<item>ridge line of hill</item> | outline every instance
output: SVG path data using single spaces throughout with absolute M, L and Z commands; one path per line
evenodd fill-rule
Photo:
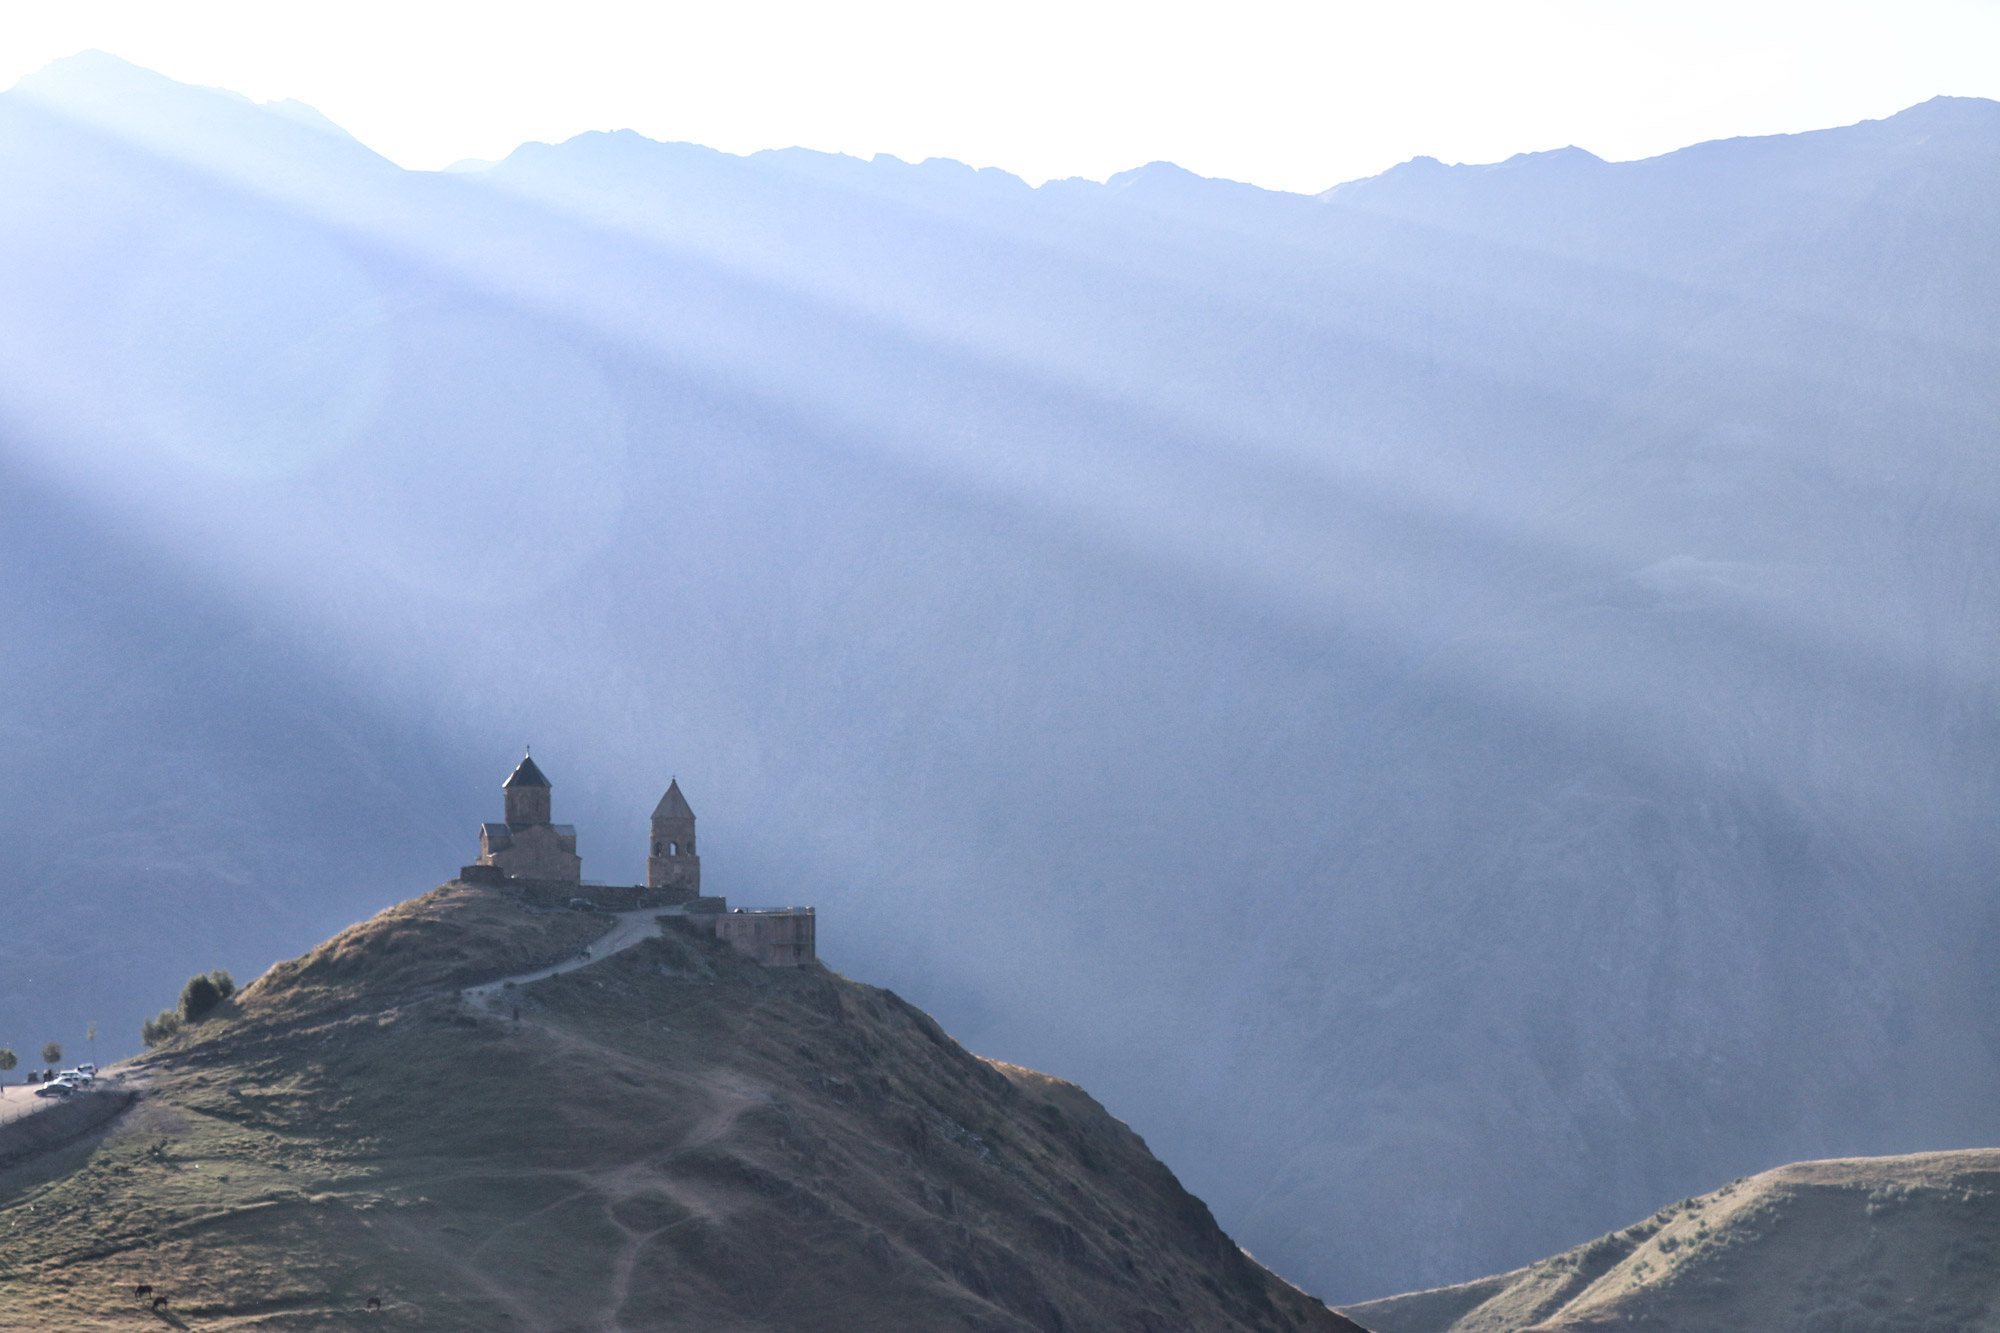
M 116 1125 L 0 1178 L 0 1327 L 67 1333 L 138 1315 L 131 1294 L 144 1285 L 187 1325 L 303 1331 L 349 1324 L 434 1330 L 614 1330 L 1057 1333 L 1184 1330 L 1359 1333 L 1359 1327 L 1255 1263 L 1131 1131 L 1074 1084 L 969 1053 L 915 1005 L 815 965 L 767 969 L 695 930 L 646 932 L 623 948 L 513 987 L 506 1015 L 467 999 L 461 980 L 520 974 L 522 964 L 603 936 L 595 912 L 530 912 L 503 890 L 455 883 L 385 911 L 270 971 L 131 1066 L 150 1080 L 148 1096 Z

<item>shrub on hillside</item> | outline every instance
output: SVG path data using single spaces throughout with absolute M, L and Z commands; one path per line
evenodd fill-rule
M 142 1039 L 149 1048 L 170 1040 L 191 1025 L 201 1022 L 235 994 L 238 988 L 227 969 L 217 968 L 190 978 L 181 992 L 176 1008 L 163 1011 L 142 1024 Z
M 198 974 L 190 979 L 183 989 L 178 1004 L 179 1016 L 186 1025 L 199 1022 L 223 1002 L 231 998 L 237 990 L 236 984 L 227 969 L 216 968 L 204 974 Z
M 197 974 L 188 981 L 181 992 L 178 1003 L 178 1013 L 183 1022 L 190 1024 L 199 1022 L 223 1002 L 224 996 L 214 980 L 208 974 Z

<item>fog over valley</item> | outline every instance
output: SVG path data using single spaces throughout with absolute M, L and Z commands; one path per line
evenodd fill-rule
M 1799 1159 L 1992 1145 L 2000 1132 L 2000 103 L 1940 97 L 1885 120 L 1610 164 L 1575 148 L 1471 167 L 1420 159 L 1309 197 L 1148 165 L 1100 183 L 788 150 L 744 156 L 602 132 L 437 174 L 397 168 L 303 105 L 255 103 L 84 54 L 0 94 L 0 728 L 12 777 L 0 1041 L 24 1050 L 100 1022 L 100 1059 L 124 1052 L 197 964 L 249 977 L 468 863 L 529 741 L 593 880 L 643 879 L 647 813 L 674 776 L 703 821 L 704 882 L 737 904 L 816 904 L 821 958 L 926 1010 L 970 1050 L 1076 1080 L 1131 1126 L 1257 1260 L 1329 1301 L 1359 1301 L 1521 1266 L 1736 1178 Z

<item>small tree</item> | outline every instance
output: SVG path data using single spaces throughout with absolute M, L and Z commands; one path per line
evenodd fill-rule
M 18 1065 L 18 1059 L 15 1053 L 9 1048 L 0 1048 L 0 1074 L 11 1072 Z
M 190 979 L 184 987 L 178 1002 L 178 1013 L 184 1023 L 191 1024 L 201 1021 L 223 1001 L 222 991 L 208 974 L 198 974 Z
M 62 1048 L 59 1042 L 52 1042 L 46 1043 L 42 1050 L 42 1058 L 45 1063 L 52 1066 L 58 1064 L 62 1058 Z
M 178 1034 L 183 1028 L 182 1018 L 176 1010 L 162 1010 L 157 1016 L 142 1023 L 142 1040 L 146 1046 L 151 1047 L 162 1044 Z
M 222 1000 L 227 1000 L 233 997 L 238 988 L 228 970 L 221 968 L 214 968 L 207 974 L 208 978 L 215 986 Z

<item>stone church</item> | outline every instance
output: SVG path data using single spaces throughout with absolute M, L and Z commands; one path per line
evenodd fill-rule
M 552 785 L 528 753 L 503 784 L 505 822 L 481 824 L 479 860 L 460 870 L 460 881 L 502 887 L 541 908 L 577 908 L 622 911 L 654 908 L 683 919 L 686 927 L 730 942 L 738 951 L 767 966 L 798 966 L 816 961 L 816 911 L 810 907 L 730 909 L 724 899 L 702 895 L 694 813 L 674 778 L 651 816 L 646 885 L 612 886 L 583 880 L 575 830 L 571 825 L 552 823 Z
M 574 826 L 552 823 L 552 786 L 528 752 L 503 785 L 505 822 L 481 824 L 479 866 L 495 867 L 508 879 L 582 884 L 581 863 Z M 671 900 L 700 898 L 700 862 L 696 850 L 696 817 L 674 778 L 652 814 L 647 887 L 660 890 Z
M 498 867 L 509 878 L 581 882 L 581 860 L 576 851 L 576 833 L 572 825 L 551 823 L 551 784 L 533 761 L 530 750 L 503 785 L 506 822 L 481 824 L 479 865 Z

